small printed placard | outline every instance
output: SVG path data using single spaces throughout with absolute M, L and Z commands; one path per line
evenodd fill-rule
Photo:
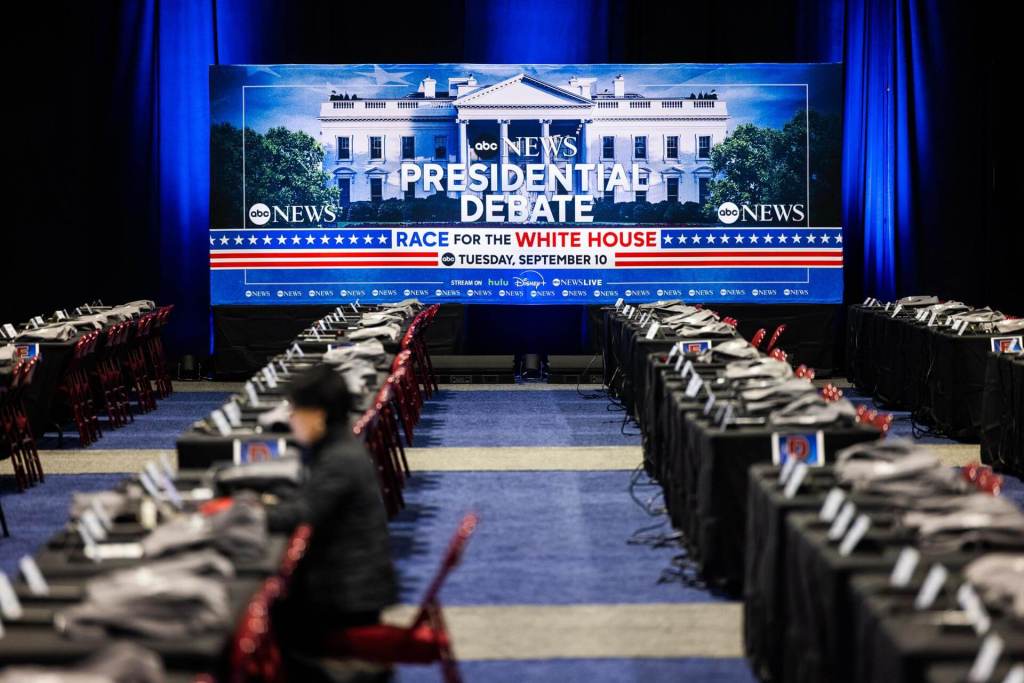
M 286 443 L 284 439 L 253 440 L 245 441 L 236 438 L 233 443 L 233 460 L 235 465 L 269 461 L 283 456 L 286 449 Z
M 683 353 L 698 355 L 712 348 L 713 342 L 710 340 L 704 339 L 706 340 L 690 340 L 682 342 L 681 341 Z
M 819 430 L 815 432 L 801 433 L 772 433 L 772 461 L 775 466 L 784 465 L 787 460 L 794 459 L 801 461 L 812 467 L 820 467 L 825 465 L 824 432 Z
M 838 487 L 833 487 L 827 495 L 819 512 L 819 518 L 823 521 L 828 522 L 832 522 L 838 513 L 846 497 L 845 491 Z
M 833 521 L 827 535 L 828 540 L 833 541 L 838 541 L 845 535 L 856 514 L 856 505 L 851 501 L 847 501 L 842 507 L 838 514 Z
M 45 596 L 49 594 L 50 590 L 48 584 L 33 557 L 29 555 L 24 555 L 19 562 L 19 569 L 26 582 L 30 592 L 34 595 L 39 596 Z
M 920 553 L 915 547 L 907 546 L 902 549 L 897 559 L 890 577 L 890 584 L 895 587 L 904 587 L 908 586 L 920 559 Z
M 784 498 L 789 499 L 794 498 L 806 476 L 809 470 L 808 466 L 804 463 L 800 462 L 795 466 L 795 470 L 790 476 L 784 488 Z M 795 460 L 791 462 L 797 462 Z
M 20 619 L 23 613 L 21 604 L 5 572 L 0 572 L 0 612 L 5 619 L 10 620 L 15 620 Z
M 16 344 L 16 353 L 19 358 L 26 360 L 40 355 L 40 345 L 37 343 L 33 343 L 29 344 Z
M 992 351 L 996 353 L 1020 353 L 1024 348 L 1021 334 L 1014 336 L 1004 336 L 991 338 L 990 342 Z
M 619 309 L 623 306 L 624 302 L 624 299 L 622 298 L 618 298 L 615 303 L 614 307 L 617 311 Z
M 968 673 L 967 680 L 972 683 L 981 683 L 990 680 L 992 676 L 1005 647 L 1005 643 L 999 635 L 992 633 L 984 639 L 977 655 Z
M 645 336 L 646 340 L 653 340 L 657 334 L 660 327 L 660 324 L 656 321 L 652 321 Z
M 714 406 L 716 401 L 716 397 L 712 391 L 708 387 L 708 398 L 704 405 L 703 414 L 706 416 L 710 414 Z
M 871 523 L 869 517 L 865 514 L 860 514 L 856 519 L 853 524 L 845 535 L 839 547 L 839 551 L 840 555 L 845 557 L 850 555 L 870 528 Z
M 939 593 L 946 581 L 948 576 L 948 571 L 943 564 L 934 564 L 930 569 L 915 599 L 914 604 L 915 609 L 920 610 L 927 610 L 932 606 Z
M 216 409 L 211 412 L 211 419 L 220 436 L 229 436 L 232 430 L 230 424 L 224 413 L 220 409 Z
M 241 408 L 236 402 L 232 400 L 223 405 L 221 410 L 227 418 L 231 427 L 236 428 L 241 427 Z
M 702 380 L 698 374 L 694 374 L 689 381 L 684 392 L 686 397 L 693 398 L 697 396 L 700 390 L 702 384 Z

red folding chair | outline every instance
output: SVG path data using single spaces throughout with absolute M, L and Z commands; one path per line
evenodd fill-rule
M 58 391 L 65 403 L 79 433 L 80 443 L 83 447 L 92 443 L 102 436 L 92 394 L 89 372 L 99 340 L 99 331 L 80 335 L 74 346 L 72 356 Z
M 250 600 L 236 629 L 230 649 L 230 663 L 229 680 L 233 683 L 284 683 L 285 679 L 280 648 L 273 630 L 271 611 L 276 602 L 286 596 L 294 570 L 305 554 L 313 530 L 307 523 L 298 526 L 292 534 L 281 561 L 277 575 L 266 580 Z
M 23 396 L 34 379 L 39 357 L 35 356 L 18 362 L 13 369 L 11 385 L 4 393 L 0 402 L 0 456 L 11 458 L 17 487 L 19 492 L 45 479 L 30 422 L 24 405 Z
M 173 393 L 173 388 L 161 336 L 162 330 L 166 325 L 174 306 L 168 305 L 159 308 L 154 314 L 149 333 L 144 345 L 145 350 L 154 383 L 157 398 L 165 398 Z
M 477 516 L 472 513 L 465 515 L 449 545 L 440 567 L 422 599 L 418 614 L 408 627 L 381 624 L 347 629 L 329 636 L 327 647 L 330 656 L 340 658 L 354 658 L 381 663 L 398 664 L 429 664 L 439 661 L 444 679 L 448 683 L 461 683 L 461 677 L 451 645 L 451 638 L 445 622 L 439 597 L 440 591 L 449 574 L 461 561 L 467 542 L 477 526 Z
M 401 483 L 392 457 L 388 450 L 384 436 L 382 432 L 380 415 L 376 409 L 370 409 L 359 419 L 353 429 L 354 434 L 363 438 L 374 464 L 377 475 L 382 497 L 389 519 L 394 517 L 405 506 L 401 491 Z
M 769 354 L 775 347 L 779 339 L 786 329 L 786 324 L 779 324 L 773 333 L 765 350 Z
M 152 383 L 147 366 L 144 349 L 149 337 L 154 318 L 154 314 L 146 314 L 130 322 L 132 333 L 131 339 L 126 343 L 123 358 L 130 385 L 136 394 L 138 407 L 141 412 L 148 412 L 157 408 L 152 387 Z
M 114 427 L 120 427 L 134 420 L 130 407 L 123 379 L 124 375 L 120 360 L 121 350 L 127 339 L 131 323 L 118 323 L 108 328 L 103 334 L 105 342 L 97 357 L 94 369 L 93 376 L 98 387 L 98 393 L 102 398 L 110 423 Z

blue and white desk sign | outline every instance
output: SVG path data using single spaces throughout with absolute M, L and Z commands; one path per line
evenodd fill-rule
M 282 457 L 286 451 L 286 442 L 284 438 L 279 439 L 249 440 L 233 439 L 233 461 L 235 465 L 265 462 Z
M 1003 336 L 991 338 L 990 343 L 992 352 L 999 353 L 1020 353 L 1024 348 L 1024 343 L 1022 343 L 1022 335 L 1014 336 Z
M 784 465 L 790 460 L 802 462 L 811 467 L 820 467 L 825 465 L 824 432 L 819 430 L 815 432 L 799 433 L 772 433 L 772 463 L 778 467 Z
M 16 344 L 16 351 L 19 358 L 26 360 L 41 355 L 39 343 L 32 343 L 30 344 Z
M 706 340 L 691 340 L 680 342 L 684 354 L 698 355 L 711 349 L 713 345 L 712 340 L 704 339 Z

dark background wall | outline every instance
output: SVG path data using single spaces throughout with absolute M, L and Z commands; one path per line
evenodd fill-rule
M 208 198 L 207 63 L 486 62 L 653 62 L 846 61 L 845 211 L 848 234 L 847 298 L 931 292 L 1024 314 L 1020 270 L 1021 230 L 1016 224 L 1012 181 L 1016 131 L 1013 83 L 1020 79 L 1018 60 L 1002 60 L 1012 25 L 1006 3 L 879 0 L 702 3 L 627 2 L 623 0 L 473 0 L 404 4 L 214 0 L 141 0 L 121 3 L 35 3 L 7 21 L 8 107 L 7 222 L 2 252 L 0 323 L 99 297 L 107 300 L 152 297 L 179 304 L 171 342 L 176 350 L 201 351 L 210 343 L 205 233 Z M 466 323 L 490 324 L 488 311 L 478 311 Z M 534 313 L 538 326 L 550 323 L 548 314 Z

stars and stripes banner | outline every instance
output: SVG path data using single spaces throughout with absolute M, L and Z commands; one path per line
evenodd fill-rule
M 214 302 L 223 303 L 251 303 L 255 300 L 342 301 L 374 301 L 413 296 L 428 301 L 527 303 L 607 303 L 622 299 L 680 298 L 699 301 L 758 302 L 839 302 L 842 296 L 843 237 L 841 228 L 771 227 L 714 227 L 445 226 L 437 227 L 310 228 L 286 230 L 216 230 L 210 232 L 210 263 Z

